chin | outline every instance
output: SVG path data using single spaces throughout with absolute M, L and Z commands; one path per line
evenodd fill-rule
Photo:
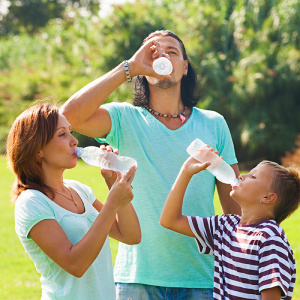
M 71 169 L 76 167 L 77 165 L 77 160 L 75 161 L 74 162 L 67 166 L 66 165 L 66 169 Z

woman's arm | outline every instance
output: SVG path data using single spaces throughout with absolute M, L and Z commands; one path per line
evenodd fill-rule
M 53 220 L 44 220 L 36 224 L 31 230 L 29 235 L 42 250 L 54 261 L 61 267 L 74 276 L 81 277 L 95 260 L 102 248 L 115 220 L 116 215 L 118 211 L 128 205 L 133 198 L 131 183 L 135 173 L 135 167 L 133 167 L 122 177 L 121 173 L 117 172 L 117 178 L 111 189 L 107 199 L 95 221 L 87 233 L 77 244 L 73 245 L 70 241 L 57 221 Z
M 184 195 L 188 185 L 193 175 L 205 169 L 209 166 L 208 162 L 202 164 L 193 158 L 191 157 L 186 160 L 181 169 L 170 192 L 168 196 L 161 215 L 160 222 L 162 226 L 182 234 L 189 236 L 194 237 L 194 235 L 189 225 L 188 220 L 186 216 L 182 215 L 182 208 Z
M 135 211 L 131 203 L 128 204 L 128 205 L 121 209 L 117 212 L 109 234 L 109 236 L 119 241 L 130 245 L 137 244 L 141 242 L 141 231 L 139 221 Z M 100 212 L 103 206 L 103 205 L 98 199 L 94 201 L 93 206 Z
M 128 205 L 121 209 L 117 212 L 115 220 L 112 227 L 110 231 L 110 237 L 127 244 L 136 244 L 140 243 L 141 239 L 141 231 L 139 221 L 135 211 L 132 204 L 130 202 Z M 109 190 L 111 189 L 117 178 L 117 173 L 114 171 L 101 168 L 101 174 L 105 180 Z M 107 146 L 101 145 L 100 147 L 103 151 L 114 152 L 117 156 L 120 150 L 116 149 L 113 150 L 111 146 Z M 103 204 L 99 201 L 95 201 L 93 205 L 98 211 L 101 211 Z

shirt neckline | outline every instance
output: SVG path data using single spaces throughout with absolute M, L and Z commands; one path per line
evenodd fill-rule
M 85 216 L 87 214 L 87 210 L 86 206 L 85 201 L 81 196 L 77 189 L 72 186 L 70 187 L 77 193 L 80 198 L 82 202 L 84 207 L 84 211 L 83 213 L 79 213 L 73 212 L 61 206 L 56 203 L 43 193 L 37 190 L 34 190 L 40 193 L 44 196 L 46 197 L 48 202 L 51 201 L 51 204 L 53 204 L 57 207 L 73 215 L 80 216 Z
M 165 125 L 161 122 L 143 106 L 141 108 L 143 111 L 145 115 L 149 116 L 155 120 L 155 122 L 158 122 L 161 127 L 170 132 L 178 132 L 184 129 L 193 117 L 194 113 L 194 107 L 191 108 L 191 113 L 188 119 L 182 126 L 177 129 L 174 130 L 170 129 Z

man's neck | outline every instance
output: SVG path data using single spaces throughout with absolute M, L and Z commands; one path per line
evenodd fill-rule
M 157 87 L 151 86 L 150 88 L 149 86 L 150 94 L 150 98 L 148 106 L 155 111 L 156 111 L 162 114 L 172 115 L 174 114 L 178 114 L 182 112 L 184 108 L 184 106 L 181 99 L 180 88 L 176 87 L 174 87 L 167 89 L 162 89 Z

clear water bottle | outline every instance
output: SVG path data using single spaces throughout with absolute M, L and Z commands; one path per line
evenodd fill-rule
M 187 149 L 188 154 L 202 163 L 207 162 L 212 163 L 206 169 L 211 172 L 218 180 L 224 183 L 229 184 L 232 186 L 236 186 L 239 181 L 230 165 L 229 165 L 219 156 L 210 150 L 207 146 L 203 141 L 199 139 L 195 139 L 189 146 Z
M 171 73 L 173 69 L 172 62 L 171 64 L 170 60 L 165 57 L 161 57 L 155 60 L 154 60 L 153 64 L 153 68 L 156 73 L 160 75 L 167 75 L 171 74 Z
M 108 152 L 94 146 L 90 146 L 86 147 L 76 147 L 75 154 L 88 164 L 115 171 L 120 171 L 124 175 L 133 165 L 137 166 L 136 160 L 132 158 L 124 156 L 120 156 L 112 152 Z

